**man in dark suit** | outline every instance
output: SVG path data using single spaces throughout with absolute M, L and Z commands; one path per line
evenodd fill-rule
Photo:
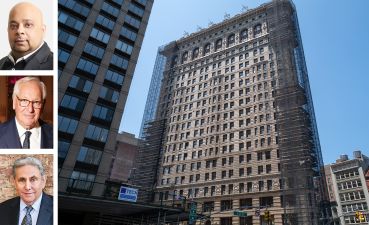
M 13 168 L 13 177 L 16 191 L 19 196 L 0 203 L 0 219 L 2 225 L 16 225 L 20 224 L 25 225 L 30 225 L 34 224 L 39 225 L 53 225 L 53 197 L 43 192 L 46 182 L 46 177 L 44 168 L 41 162 L 37 158 L 29 157 L 17 159 L 14 163 Z
M 13 108 L 15 111 L 15 117 L 0 125 L 0 148 L 30 148 L 34 149 L 47 148 L 53 148 L 53 127 L 39 119 L 45 103 L 46 95 L 46 88 L 43 82 L 42 82 L 36 77 L 24 77 L 16 82 L 14 87 L 12 99 L 13 99 Z
M 22 2 L 15 5 L 11 10 L 9 14 L 8 27 L 8 38 L 11 49 L 10 54 L 0 60 L 0 70 L 53 70 L 53 54 L 45 41 L 43 40 L 46 28 L 43 22 L 42 13 L 36 6 L 28 2 Z

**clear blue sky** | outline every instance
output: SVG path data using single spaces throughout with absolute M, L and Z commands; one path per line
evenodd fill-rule
M 365 154 L 369 156 L 369 12 L 369 0 L 295 0 L 308 70 L 323 157 L 325 164 L 334 162 L 342 154 L 348 154 L 352 159 L 352 151 L 359 149 Z M 196 32 L 198 26 L 206 28 L 210 21 L 217 23 L 222 21 L 226 12 L 232 16 L 241 12 L 242 6 L 246 6 L 251 9 L 269 1 L 263 0 L 155 0 L 144 40 L 120 127 L 120 131 L 132 133 L 138 136 L 158 46 L 180 39 L 186 31 L 190 33 Z

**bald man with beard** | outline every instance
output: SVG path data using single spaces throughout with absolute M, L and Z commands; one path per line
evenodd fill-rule
M 28 2 L 22 2 L 15 5 L 11 10 L 9 14 L 8 27 L 8 38 L 11 49 L 10 54 L 0 60 L 0 70 L 53 70 L 53 54 L 44 39 L 46 28 L 43 22 L 42 11 L 34 5 Z

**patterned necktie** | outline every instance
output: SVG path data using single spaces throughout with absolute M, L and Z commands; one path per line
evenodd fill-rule
M 33 209 L 32 206 L 27 206 L 25 207 L 27 211 L 26 210 L 26 214 L 23 219 L 21 225 L 32 225 L 32 218 L 30 214 L 30 213 L 32 210 Z
M 30 147 L 30 137 L 32 133 L 30 131 L 26 131 L 25 133 L 25 137 L 22 148 L 25 149 L 29 149 Z

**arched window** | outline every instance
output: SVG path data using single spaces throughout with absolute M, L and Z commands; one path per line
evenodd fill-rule
M 183 53 L 181 63 L 183 63 L 187 61 L 188 57 L 188 52 L 187 51 Z
M 222 47 L 222 39 L 218 39 L 216 42 L 215 51 L 217 51 L 221 49 Z
M 240 39 L 241 41 L 245 41 L 248 37 L 248 29 L 245 29 L 241 31 L 240 34 Z
M 227 47 L 228 47 L 234 44 L 235 42 L 235 34 L 230 34 L 227 39 Z
M 192 59 L 196 59 L 198 57 L 199 53 L 199 48 L 197 47 L 193 50 L 192 55 Z
M 254 36 L 255 37 L 261 34 L 261 24 L 258 24 L 254 26 L 253 34 Z
M 210 52 L 210 43 L 206 43 L 208 44 L 205 44 L 203 51 L 203 55 L 209 54 Z

